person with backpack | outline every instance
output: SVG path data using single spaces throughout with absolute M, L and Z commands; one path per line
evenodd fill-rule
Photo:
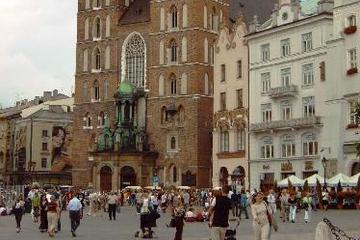
M 246 194 L 244 189 L 241 190 L 240 199 L 240 209 L 239 214 L 238 216 L 240 220 L 241 218 L 241 213 L 244 212 L 245 214 L 245 218 L 248 219 L 249 219 L 248 212 L 247 213 L 247 208 L 249 204 L 248 198 L 247 194 Z
M 15 203 L 12 209 L 12 213 L 14 214 L 16 222 L 16 231 L 18 234 L 21 230 L 21 223 L 22 217 L 24 213 L 25 209 L 24 205 L 25 205 L 22 194 L 20 194 L 17 198 Z
M 33 222 L 36 223 L 39 221 L 40 213 L 40 196 L 39 192 L 35 192 L 33 195 L 32 200 L 31 198 L 32 208 L 32 214 Z

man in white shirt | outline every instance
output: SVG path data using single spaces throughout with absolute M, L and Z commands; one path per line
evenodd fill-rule
M 80 201 L 75 194 L 74 197 L 70 200 L 68 204 L 67 209 L 69 211 L 69 215 L 71 222 L 71 232 L 73 237 L 77 237 L 76 236 L 75 232 L 79 225 L 80 225 L 81 214 L 82 205 Z

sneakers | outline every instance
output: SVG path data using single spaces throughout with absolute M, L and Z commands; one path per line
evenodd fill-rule
M 20 233 L 20 228 L 16 228 L 16 233 Z
M 76 237 L 76 235 L 74 231 L 71 231 L 73 237 Z

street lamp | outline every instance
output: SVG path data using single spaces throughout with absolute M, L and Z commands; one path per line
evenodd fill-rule
M 326 177 L 327 177 L 326 175 L 327 163 L 330 161 L 324 157 L 323 157 L 321 161 L 321 163 L 324 169 L 324 186 L 325 190 L 327 188 Z

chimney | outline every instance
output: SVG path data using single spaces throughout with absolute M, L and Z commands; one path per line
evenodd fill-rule
M 327 12 L 328 13 L 332 13 L 333 11 L 334 5 L 334 1 L 332 0 L 320 0 L 318 3 L 318 14 Z
M 272 21 L 272 25 L 273 27 L 277 26 L 277 21 L 279 13 L 279 4 L 275 3 L 274 8 L 271 15 Z
M 52 96 L 52 92 L 50 91 L 44 91 L 43 94 L 44 101 L 46 101 L 50 100 Z
M 53 90 L 53 97 L 59 96 L 57 95 L 59 94 L 57 89 Z
M 259 22 L 258 24 L 258 19 L 257 15 L 254 15 L 253 19 L 254 20 L 250 23 L 249 28 L 250 33 L 253 33 L 257 31 L 257 29 Z
M 291 3 L 291 7 L 292 11 L 294 14 L 294 16 L 293 21 L 297 21 L 299 18 L 301 14 L 301 7 L 300 0 L 292 0 Z
M 21 102 L 20 101 L 16 101 L 16 105 L 17 107 L 21 105 Z

